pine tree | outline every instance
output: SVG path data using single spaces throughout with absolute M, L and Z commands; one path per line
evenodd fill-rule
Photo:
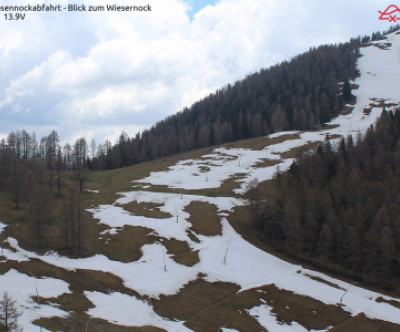
M 346 103 L 350 103 L 353 99 L 354 97 L 351 92 L 351 86 L 348 80 L 347 80 L 343 83 L 342 90 L 342 94 L 343 98 Z
M 269 195 L 276 198 L 268 200 L 268 204 L 262 204 L 261 211 L 263 230 L 269 242 L 286 253 L 330 269 L 357 276 L 368 282 L 377 283 L 386 288 L 397 288 L 397 279 L 400 274 L 400 207 L 398 203 L 400 199 L 399 163 L 400 159 L 400 109 L 395 112 L 383 113 L 375 126 L 370 128 L 364 136 L 359 135 L 356 146 L 350 138 L 341 141 L 337 148 L 327 141 L 308 155 L 301 156 L 293 163 L 288 172 L 280 175 L 281 181 L 274 182 Z M 276 220 L 281 227 L 281 236 L 276 236 L 275 228 Z

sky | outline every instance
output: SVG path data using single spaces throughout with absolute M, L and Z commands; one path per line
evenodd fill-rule
M 179 111 L 227 84 L 306 51 L 311 47 L 329 43 L 344 42 L 357 35 L 369 35 L 373 32 L 386 30 L 395 23 L 379 20 L 378 10 L 384 11 L 392 3 L 380 0 L 142 0 L 45 0 L 0 0 L 0 6 L 36 4 L 59 5 L 66 9 L 59 12 L 23 12 L 23 20 L 9 20 L 9 13 L 0 10 L 0 137 L 6 137 L 12 131 L 24 129 L 40 138 L 56 129 L 62 142 L 74 143 L 80 136 L 101 144 L 107 139 L 115 143 L 122 131 L 132 136 Z M 151 6 L 151 12 L 89 12 L 89 5 L 106 7 L 113 4 L 124 5 Z M 67 11 L 70 4 L 85 4 L 87 11 Z

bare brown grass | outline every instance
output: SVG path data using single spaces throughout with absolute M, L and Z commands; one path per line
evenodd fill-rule
M 192 201 L 184 210 L 190 214 L 190 216 L 188 220 L 192 225 L 191 229 L 196 233 L 201 235 L 210 236 L 222 235 L 222 228 L 219 217 L 217 213 L 217 209 L 215 205 L 210 204 L 206 202 L 196 201 Z
M 283 159 L 293 158 L 297 158 L 303 153 L 307 151 L 309 151 L 315 148 L 321 144 L 321 142 L 307 142 L 306 144 L 298 145 L 300 146 L 291 149 L 282 153 L 277 154 Z
M 279 289 L 273 285 L 268 285 L 258 289 L 258 292 L 263 300 L 270 306 L 272 307 L 272 312 L 276 314 L 277 321 L 287 324 L 291 324 L 293 322 L 297 322 L 309 330 L 320 330 L 325 329 L 329 326 L 334 326 L 349 319 L 352 316 L 347 312 L 346 312 L 338 306 L 325 304 L 308 296 L 304 296 L 285 290 Z
M 166 296 L 162 295 L 159 300 L 154 300 L 153 302 L 155 311 L 159 314 L 170 319 L 189 320 L 200 312 L 219 302 L 229 296 L 230 296 L 239 290 L 239 286 L 229 283 L 218 282 L 212 283 L 206 281 L 202 279 L 198 279 L 188 284 L 176 294 L 171 296 Z
M 254 138 L 243 140 L 225 144 L 224 147 L 235 148 L 239 148 L 257 150 L 261 150 L 270 145 L 273 145 L 281 143 L 287 140 L 299 139 L 300 135 L 296 133 L 287 133 L 289 134 L 284 134 L 277 137 L 273 137 L 265 136 Z
M 99 238 L 98 233 L 94 235 L 87 240 L 88 249 L 91 254 L 102 254 L 108 257 L 109 259 L 124 262 L 130 262 L 137 261 L 142 255 L 142 246 L 146 244 L 150 244 L 154 242 L 154 237 L 148 235 L 153 231 L 150 229 L 142 227 L 124 226 L 115 234 L 111 234 L 107 233 Z
M 340 127 L 340 125 L 338 124 L 323 124 L 322 127 L 323 131 L 324 130 L 334 129 Z
M 382 303 L 387 303 L 391 305 L 400 309 L 400 303 L 399 301 L 391 300 L 387 300 L 381 297 L 379 297 L 374 301 Z
M 335 325 L 334 332 L 350 331 L 354 332 L 399 331 L 399 326 L 384 322 L 370 320 L 361 315 L 352 318 L 338 306 L 329 306 L 310 298 L 279 289 L 272 285 L 240 292 L 238 285 L 222 282 L 212 283 L 200 278 L 183 287 L 178 294 L 171 296 L 163 296 L 153 302 L 156 312 L 165 317 L 185 320 L 188 327 L 196 331 L 215 331 L 224 326 L 243 331 L 265 331 L 254 318 L 248 314 L 248 309 L 264 303 L 271 307 L 279 321 L 287 323 L 295 321 L 310 329 L 323 329 L 330 325 Z M 4 274 L 12 268 L 35 277 L 52 277 L 68 282 L 72 293 L 49 299 L 39 299 L 43 302 L 59 304 L 61 309 L 71 312 L 70 318 L 55 317 L 35 321 L 40 325 L 52 331 L 66 330 L 84 331 L 89 318 L 85 312 L 93 305 L 84 295 L 84 291 L 96 291 L 106 293 L 116 291 L 141 298 L 137 292 L 124 286 L 123 281 L 118 277 L 110 273 L 100 271 L 80 269 L 75 271 L 70 271 L 47 264 L 39 260 L 32 260 L 28 262 L 4 261 L 0 262 L 0 274 Z M 112 259 L 127 262 L 138 260 L 142 254 L 141 249 L 143 245 L 160 241 L 166 246 L 168 253 L 177 263 L 192 266 L 199 262 L 198 251 L 192 251 L 186 242 L 170 239 L 160 239 L 151 234 L 151 229 L 127 226 L 114 235 L 108 234 L 99 239 L 99 233 L 107 229 L 106 225 L 102 225 L 89 214 L 85 214 L 87 237 L 87 255 L 101 253 Z M 149 175 L 151 171 L 161 171 L 181 160 L 189 158 L 194 159 L 211 152 L 212 147 L 122 169 L 86 174 L 85 188 L 99 190 L 99 193 L 87 192 L 81 194 L 85 208 L 98 206 L 100 204 L 112 204 L 119 196 L 118 192 L 132 190 L 132 180 L 140 179 Z M 195 233 L 208 236 L 221 235 L 220 219 L 215 205 L 202 202 L 194 202 L 185 209 L 191 216 L 189 220 L 193 225 L 190 237 L 195 241 L 196 237 Z M 29 248 L 35 244 L 30 239 L 32 234 L 29 224 L 26 207 L 16 211 L 10 207 L 10 200 L 0 193 L 0 219 L 12 225 L 8 230 L 8 236 L 19 238 L 21 246 Z M 246 239 L 266 251 L 274 252 L 250 225 L 250 210 L 246 207 L 237 207 L 228 219 L 234 228 Z M 244 176 L 238 173 L 223 183 L 220 188 L 191 191 L 172 190 L 164 186 L 152 186 L 146 190 L 213 196 L 233 195 L 233 190 L 240 186 L 234 181 Z M 60 197 L 56 203 L 51 224 L 45 226 L 50 238 L 43 248 L 62 247 L 62 233 L 57 231 L 62 213 L 62 200 L 66 197 Z M 233 143 L 227 146 L 260 150 L 271 144 L 277 144 L 289 139 L 298 139 L 300 134 L 288 134 L 273 138 L 264 137 Z M 172 216 L 160 210 L 161 205 L 152 203 L 131 203 L 120 206 L 133 214 L 153 218 L 169 218 Z M 88 331 L 107 331 L 119 332 L 142 331 L 157 332 L 163 330 L 155 327 L 123 327 L 100 319 L 91 319 Z M 270 181 L 260 183 L 260 197 L 270 189 Z M 289 151 L 285 157 L 297 157 L 299 150 Z M 266 160 L 257 166 L 264 167 L 275 161 Z M 388 301 L 390 305 L 398 306 L 397 302 Z M 206 165 L 200 172 L 208 172 Z M 310 149 L 313 145 L 300 148 Z M 68 181 L 72 184 L 72 176 Z
M 326 280 L 316 276 L 312 276 L 308 274 L 304 274 L 311 279 L 328 285 L 335 288 L 345 291 L 345 289 L 334 283 L 330 282 Z
M 352 106 L 345 106 L 341 112 L 340 114 L 343 115 L 347 115 L 351 114 L 354 109 L 354 107 Z
M 69 312 L 84 312 L 94 307 L 93 303 L 87 299 L 87 297 L 82 293 L 66 293 L 54 298 L 49 298 L 44 301 L 44 303 L 49 304 L 56 303 L 60 305 L 60 309 Z
M 255 168 L 262 168 L 275 166 L 281 162 L 281 160 L 267 159 L 263 159 L 263 160 L 259 162 L 254 165 Z
M 400 326 L 398 325 L 383 321 L 369 319 L 362 313 L 361 313 L 350 319 L 349 319 L 342 323 L 329 330 L 329 332 L 390 332 L 400 332 Z
M 166 331 L 166 330 L 159 328 L 151 326 L 124 326 L 115 324 L 109 321 L 104 320 L 96 318 L 92 319 L 85 314 L 76 314 L 72 313 L 66 318 L 57 317 L 47 318 L 42 318 L 35 321 L 34 323 L 47 329 L 51 331 L 79 331 L 96 332 L 100 331 L 105 332 L 157 332 Z
M 120 206 L 121 207 L 125 210 L 136 216 L 142 216 L 147 218 L 164 219 L 171 218 L 172 216 L 171 214 L 160 210 L 160 207 L 164 205 L 150 202 L 143 202 L 139 203 L 135 201 L 133 201 L 126 204 L 116 204 L 116 206 Z
M 344 322 L 352 316 L 337 306 L 324 304 L 321 302 L 308 297 L 299 295 L 289 291 L 278 289 L 273 284 L 240 292 L 238 286 L 230 283 L 210 283 L 200 278 L 186 285 L 178 294 L 171 296 L 161 296 L 159 300 L 153 301 L 155 311 L 159 314 L 170 319 L 177 319 L 186 321 L 185 325 L 196 331 L 217 331 L 222 327 L 234 328 L 240 331 L 266 331 L 248 312 L 251 308 L 263 304 L 268 305 L 276 316 L 278 322 L 289 324 L 296 322 L 309 329 L 324 329 Z
M 172 255 L 172 259 L 179 264 L 191 267 L 198 263 L 200 261 L 198 251 L 192 251 L 187 242 L 181 241 L 172 238 L 170 239 L 164 239 L 160 240 L 166 247 L 168 251 L 168 254 Z

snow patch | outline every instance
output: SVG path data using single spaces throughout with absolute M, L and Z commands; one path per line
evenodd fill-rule
M 249 314 L 255 318 L 258 322 L 270 332 L 324 332 L 328 331 L 331 327 L 329 326 L 323 330 L 312 330 L 310 331 L 301 325 L 296 322 L 292 322 L 291 324 L 282 324 L 276 320 L 276 315 L 272 312 L 272 308 L 264 304 L 253 308 L 249 310 Z
M 88 314 L 96 318 L 105 319 L 116 324 L 128 326 L 142 326 L 149 325 L 154 326 L 171 331 L 192 331 L 185 327 L 182 322 L 176 322 L 167 320 L 162 318 L 154 312 L 152 306 L 134 297 L 125 294 L 117 293 L 106 294 L 97 292 L 92 292 L 86 291 L 85 294 L 90 301 L 96 306 L 93 308 L 89 309 Z
M 40 304 L 39 306 L 33 299 L 36 299 L 38 293 L 40 297 L 45 298 L 56 297 L 65 293 L 70 293 L 67 283 L 61 280 L 50 278 L 36 278 L 19 272 L 13 269 L 12 269 L 3 275 L 0 275 L 0 293 L 7 292 L 13 299 L 17 301 L 18 308 L 22 313 L 18 321 L 24 331 L 35 331 L 39 328 L 31 323 L 31 322 L 42 317 L 51 317 L 53 316 L 66 317 L 67 313 L 53 306 Z

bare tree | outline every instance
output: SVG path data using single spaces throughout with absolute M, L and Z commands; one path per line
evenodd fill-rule
M 57 195 L 60 196 L 61 192 L 61 172 L 63 167 L 62 162 L 62 155 L 61 148 L 59 145 L 57 155 L 57 163 L 56 167 L 57 171 Z
M 18 324 L 18 319 L 21 315 L 21 313 L 17 307 L 16 301 L 9 296 L 7 292 L 3 292 L 0 302 L 0 332 L 14 332 L 18 331 L 19 332 L 23 330 Z
M 91 140 L 90 147 L 90 154 L 92 159 L 96 157 L 97 153 L 97 146 L 96 141 L 94 138 Z
M 54 129 L 49 135 L 45 143 L 46 153 L 46 160 L 47 168 L 49 171 L 49 183 L 51 192 L 53 192 L 53 171 L 56 169 L 58 160 L 58 154 L 57 154 L 59 146 L 59 139 L 58 134 Z
M 72 148 L 70 144 L 68 143 L 66 143 L 63 148 L 63 156 L 64 160 L 63 162 L 66 171 L 70 171 L 72 168 L 72 162 L 73 164 L 72 157 Z
M 86 169 L 87 163 L 87 153 L 88 149 L 87 144 L 85 138 L 82 137 L 76 141 L 73 151 L 73 157 L 75 169 L 77 172 L 80 191 L 81 193 L 83 190 L 84 175 L 83 174 Z
M 65 222 L 64 226 L 65 242 L 66 249 L 70 251 L 75 254 L 80 254 L 84 253 L 85 249 L 85 228 L 84 217 L 82 211 L 82 205 L 80 193 L 75 189 L 70 188 L 69 199 L 65 203 Z

